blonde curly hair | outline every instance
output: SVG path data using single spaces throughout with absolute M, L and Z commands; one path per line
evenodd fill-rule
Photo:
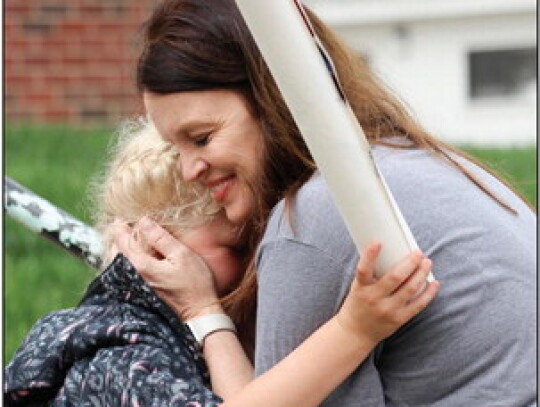
M 102 254 L 103 264 L 106 267 L 117 253 L 114 237 L 115 228 L 120 221 L 132 225 L 143 217 L 148 217 L 169 230 L 173 227 L 180 233 L 206 222 L 219 212 L 220 208 L 211 198 L 208 191 L 193 184 L 184 182 L 182 178 L 178 152 L 173 145 L 163 140 L 153 125 L 144 119 L 127 121 L 119 129 L 114 143 L 109 147 L 107 163 L 102 172 L 92 181 L 91 194 L 94 208 L 93 215 L 95 227 L 102 236 L 104 249 Z

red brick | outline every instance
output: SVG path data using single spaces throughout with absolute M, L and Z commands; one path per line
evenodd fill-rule
M 56 31 L 59 35 L 66 36 L 66 38 L 75 37 L 80 37 L 84 38 L 89 30 L 96 25 L 91 20 L 87 21 L 70 20 L 61 22 L 55 27 Z
M 25 104 L 30 104 L 28 105 L 37 104 L 43 104 L 50 103 L 55 97 L 56 96 L 52 93 L 29 93 L 20 98 L 20 100 Z
M 41 56 L 38 56 L 34 57 L 29 57 L 25 58 L 25 63 L 29 65 L 37 65 L 41 67 L 45 65 L 50 65 L 52 61 L 49 58 Z
M 89 120 L 116 120 L 122 116 L 131 115 L 136 111 L 141 112 L 140 96 L 134 89 L 134 71 L 138 48 L 135 41 L 140 25 L 148 16 L 154 0 L 114 2 L 105 2 L 98 0 L 42 0 L 35 2 L 24 2 L 20 0 L 5 0 L 5 38 L 6 42 L 5 67 L 6 91 L 10 98 L 6 102 L 7 119 L 26 118 L 57 121 L 70 120 L 85 122 Z M 85 112 L 86 118 L 77 118 L 81 112 Z
M 53 75 L 49 75 L 43 79 L 47 80 L 45 81 L 51 85 L 49 86 L 64 86 L 68 84 L 72 81 L 72 78 L 66 75 L 59 74 L 55 74 Z
M 89 58 L 79 57 L 64 57 L 60 59 L 60 61 L 63 65 L 74 66 L 81 66 L 88 62 L 90 60 Z
M 107 10 L 107 9 L 104 5 L 96 4 L 88 4 L 86 5 L 81 5 L 77 8 L 77 12 L 81 15 L 82 15 L 86 18 L 96 18 L 98 17 L 103 18 L 105 14 L 106 16 Z
M 44 114 L 44 118 L 49 119 L 52 121 L 59 121 L 68 119 L 71 116 L 72 112 L 68 109 L 64 108 L 66 109 L 51 109 L 45 110 Z
M 40 20 L 42 21 L 26 21 L 22 24 L 21 28 L 26 35 L 35 36 L 49 35 L 52 30 L 53 30 L 53 26 L 47 21 Z
M 68 12 L 70 8 L 69 3 L 67 4 L 61 4 L 61 2 L 57 2 L 59 3 L 46 4 L 42 4 L 40 8 L 40 12 L 44 14 L 49 16 L 64 17 Z
M 6 88 L 8 88 L 12 86 L 16 86 L 25 85 L 28 83 L 28 77 L 25 75 L 21 75 L 20 72 L 12 72 L 6 79 Z
M 16 1 L 10 2 L 6 1 L 4 12 L 7 20 L 8 19 L 25 18 L 29 15 L 31 11 L 31 7 L 27 4 L 22 3 L 20 0 L 17 3 Z
M 31 40 L 23 37 L 19 38 L 17 38 L 11 39 L 6 41 L 6 50 L 11 50 L 15 49 L 28 50 L 34 42 L 34 41 Z

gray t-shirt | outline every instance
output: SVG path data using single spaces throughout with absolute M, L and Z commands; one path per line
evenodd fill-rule
M 433 262 L 433 273 L 442 286 L 438 296 L 429 307 L 377 347 L 369 357 L 325 402 L 325 406 L 477 406 L 502 407 L 535 405 L 536 387 L 536 216 L 526 205 L 497 180 L 469 162 L 464 162 L 495 194 L 519 212 L 517 216 L 505 210 L 454 168 L 421 150 L 403 150 L 377 146 L 372 153 L 421 249 Z M 358 259 L 358 253 L 335 206 L 323 178 L 316 173 L 298 192 L 292 210 L 293 228 L 282 201 L 274 208 L 258 254 L 258 279 L 259 283 L 255 367 L 258 375 L 272 367 L 336 312 L 348 290 Z

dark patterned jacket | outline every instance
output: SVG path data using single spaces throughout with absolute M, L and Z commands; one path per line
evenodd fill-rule
M 53 312 L 37 322 L 5 370 L 4 401 L 6 405 L 43 406 L 166 406 L 207 407 L 219 405 L 221 400 L 208 389 L 208 376 L 205 364 L 190 331 L 144 282 L 124 256 L 119 255 L 104 272 L 91 283 L 79 307 Z

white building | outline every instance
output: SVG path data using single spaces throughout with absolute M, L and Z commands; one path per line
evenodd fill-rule
M 366 57 L 374 70 L 409 106 L 413 112 L 430 131 L 452 143 L 503 146 L 531 145 L 536 143 L 537 105 L 536 99 L 537 65 L 536 40 L 536 5 L 534 0 L 312 0 L 306 2 L 325 21 L 336 29 L 346 41 Z

